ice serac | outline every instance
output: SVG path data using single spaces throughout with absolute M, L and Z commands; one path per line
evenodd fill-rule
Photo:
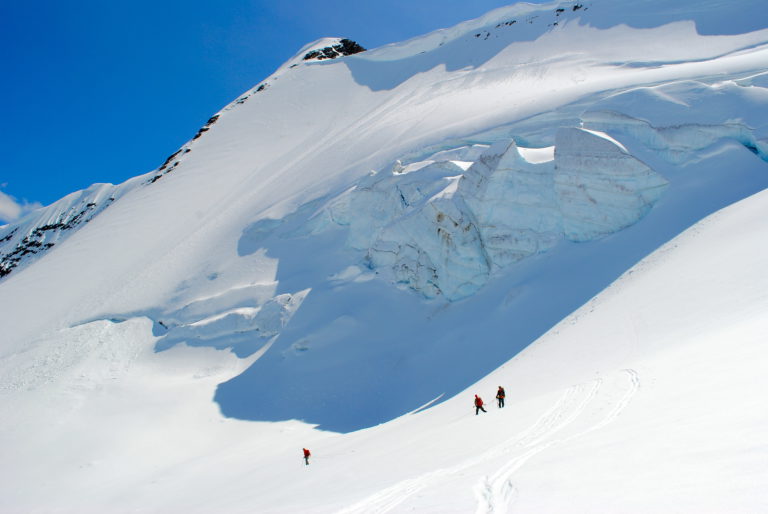
M 458 180 L 464 169 L 453 161 L 428 161 L 416 166 L 403 167 L 397 162 L 392 170 L 372 174 L 361 181 L 352 189 L 334 201 L 325 216 L 336 224 L 348 227 L 347 244 L 353 249 L 364 252 L 364 259 L 368 266 L 383 273 L 394 282 L 421 292 L 428 297 L 434 297 L 461 287 L 463 283 L 474 283 L 487 267 L 483 262 L 476 262 L 478 237 L 464 206 L 455 204 L 454 196 Z M 440 281 L 447 269 L 462 270 L 463 274 L 451 284 Z M 455 226 L 463 226 L 462 231 L 454 231 Z
M 560 239 L 561 221 L 553 189 L 553 166 L 551 162 L 532 164 L 522 157 L 514 141 L 501 141 L 493 146 L 469 169 L 460 182 L 459 188 L 469 208 L 474 212 L 486 251 L 494 268 L 503 268 L 533 254 L 551 247 Z
M 643 217 L 660 197 L 667 185 L 667 180 L 630 154 L 617 142 L 604 134 L 576 128 L 563 128 L 557 132 L 555 150 L 555 189 L 563 218 L 563 228 L 566 238 L 575 241 L 586 241 L 621 230 L 633 224 Z
M 347 245 L 363 253 L 366 264 L 393 282 L 430 298 L 441 296 L 453 302 L 472 295 L 487 283 L 493 273 L 553 247 L 561 240 L 588 241 L 615 232 L 635 223 L 645 215 L 662 194 L 667 184 L 664 178 L 627 152 L 621 144 L 600 132 L 574 128 L 563 128 L 558 132 L 554 154 L 548 149 L 519 149 L 513 140 L 502 138 L 478 153 L 478 145 L 437 152 L 427 160 L 404 165 L 398 160 L 392 169 L 373 173 L 336 199 L 315 224 L 314 231 L 336 224 L 348 228 Z M 441 160 L 472 155 L 474 162 Z
M 384 230 L 376 244 L 371 250 L 371 260 L 375 267 L 389 266 L 397 282 L 422 292 L 429 297 L 441 294 L 450 299 L 455 299 L 470 295 L 486 282 L 491 263 L 484 251 L 482 239 L 472 212 L 466 205 L 462 196 L 457 194 L 458 178 L 451 177 L 444 189 L 432 197 L 420 208 L 399 219 Z M 397 248 L 393 258 L 388 255 L 391 248 Z
M 493 272 L 550 247 L 560 238 L 560 221 L 552 186 L 553 166 L 549 163 L 534 165 L 522 158 L 513 140 L 501 140 L 485 150 L 469 168 L 458 177 L 445 177 L 449 182 L 442 191 L 428 199 L 423 207 L 389 227 L 371 253 L 374 266 L 390 266 L 398 282 L 405 283 L 429 297 L 441 294 L 450 300 L 457 300 L 474 294 L 486 283 Z M 397 258 L 381 258 L 384 251 L 397 247 Z M 397 235 L 408 234 L 406 243 L 397 241 Z

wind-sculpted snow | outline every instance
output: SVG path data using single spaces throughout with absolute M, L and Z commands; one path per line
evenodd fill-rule
M 228 349 L 239 357 L 247 357 L 268 346 L 289 322 L 309 293 L 309 289 L 291 294 L 287 293 L 275 295 L 276 282 L 230 287 L 224 284 L 222 289 L 204 297 L 195 297 L 195 291 L 188 291 L 165 306 L 134 312 L 115 314 L 104 314 L 95 319 L 86 322 L 107 321 L 120 323 L 139 318 L 149 319 L 153 325 L 153 335 L 156 339 L 155 350 L 161 352 L 179 345 Z M 211 276 L 208 280 L 215 280 L 219 277 Z
M 584 119 L 591 127 L 629 135 L 642 142 L 648 147 L 656 150 L 658 154 L 671 162 L 682 163 L 691 160 L 691 155 L 714 145 L 723 140 L 731 140 L 737 142 L 764 160 L 768 160 L 768 138 L 760 136 L 754 128 L 739 122 L 727 122 L 720 124 L 679 123 L 669 126 L 654 126 L 641 119 L 634 118 L 626 114 L 610 111 L 594 111 L 585 114 Z
M 208 346 L 218 348 L 232 348 L 237 355 L 245 356 L 253 353 L 277 336 L 300 306 L 308 291 L 303 291 L 296 294 L 281 294 L 260 304 L 256 299 L 260 296 L 247 288 L 238 288 L 211 299 L 200 300 L 185 306 L 180 311 L 162 313 L 156 322 L 161 328 L 155 331 L 161 336 L 157 343 L 157 350 L 167 349 L 179 343 L 184 343 L 191 346 Z
M 493 272 L 549 249 L 562 240 L 589 241 L 623 229 L 641 219 L 661 196 L 667 183 L 665 179 L 628 153 L 620 144 L 601 134 L 578 129 L 562 129 L 557 133 L 554 159 L 534 163 L 525 159 L 513 141 L 502 140 L 487 148 L 467 170 L 465 161 L 436 160 L 453 157 L 468 157 L 477 146 L 441 152 L 425 162 L 403 166 L 398 162 L 393 170 L 373 174 L 331 204 L 319 228 L 328 227 L 328 221 L 349 228 L 348 245 L 365 253 L 365 264 L 393 281 L 431 298 L 442 296 L 452 301 L 475 294 L 489 280 Z
M 768 161 L 768 122 L 764 115 L 764 104 L 768 99 L 768 73 L 764 72 L 736 79 L 708 83 L 697 81 L 686 81 L 649 87 L 640 87 L 616 94 L 594 104 L 581 116 L 586 126 L 599 130 L 632 137 L 670 162 L 678 164 L 695 160 L 697 154 L 724 140 L 731 140 L 741 144 L 764 160 Z

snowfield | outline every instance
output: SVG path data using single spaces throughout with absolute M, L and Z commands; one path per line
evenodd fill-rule
M 96 184 L 0 229 L 0 512 L 358 513 L 763 512 L 768 506 L 768 412 L 764 407 L 768 287 L 768 21 L 759 2 L 610 2 L 518 4 L 419 38 L 333 59 L 317 59 L 325 47 L 351 47 L 331 37 L 307 45 L 269 77 L 219 112 L 159 168 L 120 185 Z M 498 409 L 492 399 L 499 384 L 507 390 L 506 408 Z M 488 412 L 474 415 L 473 395 L 483 396 Z M 313 451 L 309 467 L 302 461 L 301 448 Z

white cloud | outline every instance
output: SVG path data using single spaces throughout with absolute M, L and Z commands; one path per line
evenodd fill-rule
M 13 197 L 0 191 L 0 223 L 6 223 L 15 221 L 25 214 L 40 207 L 42 205 L 36 202 L 31 204 L 26 201 L 20 202 Z

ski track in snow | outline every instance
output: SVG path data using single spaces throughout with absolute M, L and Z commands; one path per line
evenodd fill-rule
M 496 471 L 493 475 L 487 476 L 476 487 L 476 494 L 478 498 L 478 506 L 476 514 L 504 514 L 517 496 L 519 492 L 512 482 L 512 476 L 531 458 L 549 448 L 560 445 L 604 427 L 616 419 L 627 406 L 638 390 L 640 382 L 637 372 L 631 369 L 623 369 L 629 381 L 629 388 L 603 419 L 586 429 L 569 436 L 551 439 L 550 437 L 575 420 L 576 418 L 594 398 L 602 383 L 602 379 L 595 379 L 592 388 L 575 409 L 569 410 L 569 397 L 576 393 L 577 386 L 570 388 L 550 412 L 544 415 L 538 423 L 544 426 L 543 434 L 530 443 L 524 445 L 525 451 L 512 459 Z M 549 417 L 555 418 L 555 423 L 548 421 Z M 557 420 L 564 417 L 567 418 L 558 424 Z
M 628 388 L 602 419 L 588 428 L 571 435 L 559 437 L 554 437 L 575 421 L 596 398 L 604 382 L 603 378 L 597 378 L 589 382 L 574 385 L 568 388 L 549 410 L 528 428 L 504 442 L 485 452 L 458 465 L 433 471 L 420 476 L 399 482 L 344 509 L 337 514 L 361 514 L 365 513 L 382 514 L 390 511 L 418 492 L 473 467 L 512 453 L 511 459 L 492 475 L 485 476 L 474 488 L 478 501 L 477 514 L 504 513 L 519 493 L 511 480 L 512 476 L 530 459 L 545 450 L 560 445 L 604 427 L 616 419 L 627 406 L 639 388 L 638 372 L 629 368 L 623 370 L 628 379 Z

